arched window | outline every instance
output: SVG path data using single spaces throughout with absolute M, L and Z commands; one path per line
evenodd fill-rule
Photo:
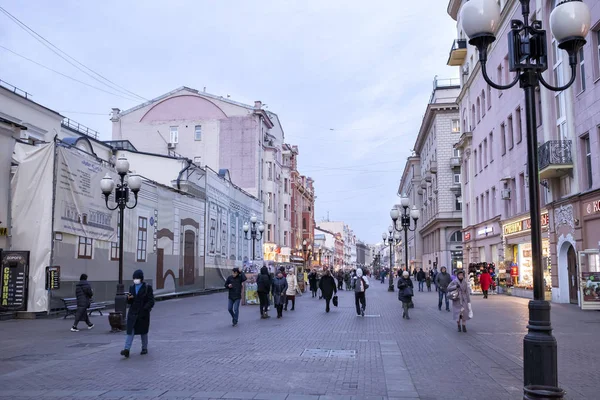
M 462 125 L 463 133 L 465 130 L 466 132 L 468 128 L 467 121 L 467 112 L 466 108 L 463 109 L 462 118 Z
M 486 99 L 485 90 L 482 90 L 481 95 L 481 100 L 482 98 L 481 105 L 481 111 L 482 119 L 485 115 L 486 111 Z
M 461 231 L 455 231 L 450 237 L 450 242 L 462 242 L 463 240 L 463 236 Z
M 472 105 L 471 116 L 471 123 L 470 125 L 471 129 L 471 133 L 474 129 L 475 119 L 476 114 L 475 109 L 475 104 Z
M 477 99 L 477 122 L 478 124 L 481 120 L 481 102 L 479 96 Z

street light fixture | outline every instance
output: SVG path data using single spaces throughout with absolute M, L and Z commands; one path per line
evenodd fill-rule
M 529 304 L 529 315 L 528 332 L 523 341 L 524 373 L 524 393 L 534 398 L 542 398 L 550 393 L 553 398 L 562 398 L 564 393 L 558 386 L 557 359 L 557 344 L 552 332 L 550 313 L 550 303 L 545 300 L 542 260 L 539 182 L 535 93 L 540 84 L 552 91 L 562 91 L 570 87 L 576 79 L 577 53 L 586 42 L 585 38 L 590 28 L 590 12 L 588 6 L 580 0 L 565 0 L 556 5 L 550 16 L 550 27 L 559 48 L 567 52 L 571 69 L 571 80 L 566 84 L 559 87 L 551 86 L 541 75 L 548 67 L 547 35 L 540 21 L 529 22 L 530 0 L 520 0 L 523 20 L 511 20 L 511 30 L 508 34 L 509 46 L 509 70 L 516 73 L 514 81 L 507 85 L 498 85 L 488 77 L 486 66 L 488 55 L 488 46 L 497 39 L 494 35 L 500 21 L 500 10 L 496 0 L 472 0 L 464 4 L 460 13 L 464 31 L 470 39 L 469 43 L 478 49 L 482 73 L 485 80 L 491 87 L 500 90 L 508 89 L 519 83 L 524 92 L 525 99 L 528 173 L 530 181 L 529 187 L 533 276 L 533 299 Z
M 384 245 L 389 245 L 390 253 L 390 273 L 388 291 L 393 293 L 394 289 L 393 266 L 392 253 L 393 246 L 401 243 L 400 235 L 396 232 L 394 232 L 394 228 L 390 225 L 388 228 L 389 237 L 385 232 L 382 235 Z
M 125 156 L 121 155 L 116 161 L 115 166 L 120 178 L 120 182 L 116 184 L 115 197 L 115 201 L 116 205 L 113 207 L 109 206 L 109 197 L 115 188 L 115 183 L 112 177 L 108 173 L 100 180 L 100 187 L 105 198 L 106 206 L 109 210 L 113 211 L 119 209 L 118 236 L 119 242 L 118 281 L 115 298 L 115 311 L 109 314 L 109 322 L 114 333 L 123 330 L 125 326 L 125 320 L 127 300 L 125 293 L 123 281 L 124 233 L 124 210 L 136 208 L 138 200 L 138 194 L 142 184 L 142 180 L 140 176 L 136 174 L 127 175 L 129 171 L 129 163 Z M 130 189 L 133 192 L 135 201 L 133 205 L 128 205 Z
M 405 259 L 405 270 L 408 271 L 409 260 L 408 247 L 408 231 L 414 232 L 417 228 L 417 222 L 420 217 L 420 211 L 413 205 L 409 212 L 410 200 L 405 194 L 401 199 L 400 203 L 403 208 L 402 214 L 399 209 L 395 207 L 391 209 L 390 216 L 393 222 L 393 227 L 396 232 L 400 232 L 404 231 L 404 243 L 405 247 L 404 251 Z M 401 228 L 397 228 L 397 222 L 399 218 L 401 222 Z M 411 217 L 413 221 L 413 228 L 410 227 L 411 223 L 410 224 Z
M 265 229 L 263 223 L 261 222 L 257 224 L 258 218 L 253 214 L 250 219 L 250 225 L 248 222 L 244 222 L 243 229 L 245 233 L 244 238 L 252 241 L 252 263 L 254 267 L 255 255 L 255 246 L 256 248 L 255 242 L 262 240 L 262 235 Z

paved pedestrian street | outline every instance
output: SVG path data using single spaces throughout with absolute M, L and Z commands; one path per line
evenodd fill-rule
M 373 282 L 367 293 L 367 314 L 364 318 L 355 316 L 353 292 L 340 292 L 340 307 L 326 315 L 324 302 L 305 294 L 297 300 L 296 311 L 285 311 L 283 319 L 260 320 L 258 306 L 242 306 L 239 325 L 232 328 L 225 293 L 158 302 L 152 314 L 149 355 L 140 356 L 140 339 L 136 336 L 130 359 L 119 356 L 125 334 L 110 334 L 107 317 L 94 316 L 95 329 L 74 333 L 69 331 L 73 319 L 16 320 L 0 322 L 0 397 L 14 399 L 54 398 L 67 400 L 88 398 L 109 399 L 266 399 L 306 400 L 313 399 L 522 399 L 522 340 L 526 330 L 527 300 L 505 296 L 473 297 L 474 318 L 468 326 L 468 333 L 458 333 L 449 313 L 437 310 L 437 293 L 417 293 L 410 321 L 403 320 L 396 292 L 388 294 L 387 285 Z M 559 350 L 559 377 L 568 399 L 597 399 L 600 387 L 598 330 L 600 326 L 600 312 L 581 312 L 574 306 L 553 304 L 552 317 Z

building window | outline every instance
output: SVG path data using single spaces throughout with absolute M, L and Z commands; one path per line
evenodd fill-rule
M 479 171 L 482 172 L 483 170 L 483 151 L 482 144 L 480 144 L 479 147 L 479 157 L 478 161 L 479 165 Z
M 195 128 L 194 132 L 194 137 L 196 141 L 200 141 L 202 138 L 202 129 L 201 125 L 196 125 Z
M 477 123 L 479 124 L 481 120 L 481 101 L 479 97 L 477 99 L 476 105 L 477 103 Z
M 273 225 L 269 224 L 267 226 L 267 240 L 268 242 L 272 242 L 272 238 L 271 240 L 272 234 L 272 226 Z
M 113 261 L 118 261 L 119 259 L 119 247 L 121 231 L 120 226 L 118 223 L 117 230 L 117 238 L 116 242 L 111 242 L 110 255 L 110 260 Z M 118 211 L 117 216 L 118 220 L 120 220 L 120 211 Z
M 488 111 L 491 108 L 492 104 L 492 89 L 490 85 L 487 86 L 488 94 L 487 98 L 488 106 Z
M 483 162 L 485 167 L 489 166 L 488 165 L 488 143 L 487 139 L 488 138 L 484 139 L 482 148 L 483 152 Z
M 267 162 L 268 176 L 268 180 L 272 180 L 273 178 L 273 163 L 271 162 Z
M 79 237 L 78 248 L 78 254 L 77 258 L 82 259 L 92 259 L 93 243 L 93 239 L 91 238 L 83 237 Z
M 454 184 L 460 184 L 461 182 L 461 173 L 460 168 L 454 168 L 453 173 L 453 180 Z
M 589 135 L 582 138 L 583 149 L 585 156 L 585 161 L 587 184 L 588 189 L 592 188 L 593 184 L 592 165 L 592 160 L 591 147 Z
M 585 91 L 586 87 L 585 74 L 585 67 L 584 52 L 582 47 L 579 51 L 579 91 Z
M 455 199 L 455 211 L 462 211 L 462 197 L 460 196 L 456 196 Z
M 521 110 L 520 106 L 515 110 L 516 128 L 516 142 L 517 144 L 521 143 L 522 139 L 522 125 Z
M 495 217 L 496 215 L 496 189 L 497 188 L 493 187 L 491 189 L 491 199 L 490 197 L 491 207 L 492 217 Z
M 503 79 L 504 74 L 503 73 L 503 67 L 502 63 L 498 65 L 497 70 L 497 81 L 499 85 L 500 85 L 504 84 Z M 501 97 L 502 95 L 502 90 L 499 90 L 498 93 L 498 97 Z
M 486 99 L 485 90 L 482 90 L 481 95 L 481 110 L 482 118 L 485 116 L 486 112 Z
M 289 192 L 288 187 L 289 182 L 287 178 L 284 178 L 284 193 L 288 194 L 287 193 Z
M 170 129 L 170 143 L 178 143 L 178 127 L 176 126 L 171 126 Z
M 450 242 L 462 242 L 463 240 L 463 236 L 461 231 L 457 231 L 453 233 L 450 238 Z
M 506 130 L 505 123 L 502 123 L 500 129 L 501 127 L 501 145 L 502 155 L 505 155 L 506 153 Z
M 302 224 L 303 230 L 307 230 L 308 229 L 307 226 L 307 222 L 306 218 L 303 218 L 302 220 Z
M 287 220 L 288 218 L 288 205 L 286 204 L 284 204 L 284 220 Z
M 453 119 L 452 122 L 452 131 L 453 133 L 457 133 L 460 132 L 460 123 L 458 119 Z
M 479 223 L 480 219 L 480 208 L 479 197 L 476 197 L 476 223 Z
M 286 246 L 287 248 L 288 244 L 288 232 L 286 231 L 284 231 L 284 246 Z
M 453 151 L 453 157 L 461 157 L 462 153 L 460 148 L 454 148 Z
M 138 217 L 138 228 L 137 247 L 137 251 L 136 258 L 138 262 L 146 262 L 147 250 L 147 218 L 143 217 Z
M 273 196 L 271 192 L 268 192 L 268 202 L 267 207 L 268 205 L 268 211 L 272 211 L 273 201 Z
M 513 119 L 512 115 L 510 115 L 507 120 L 508 134 L 507 132 L 508 146 L 509 150 L 513 148 L 514 146 L 513 127 Z
M 490 193 L 488 189 L 485 193 L 485 210 L 486 220 L 491 218 L 490 211 Z
M 489 157 L 490 163 L 493 162 L 494 158 L 493 156 L 494 152 L 493 133 L 494 132 L 490 132 L 489 137 Z
M 474 149 L 473 154 L 474 170 L 476 176 L 477 174 L 478 169 L 477 167 L 478 159 L 478 155 L 477 150 L 475 150 Z

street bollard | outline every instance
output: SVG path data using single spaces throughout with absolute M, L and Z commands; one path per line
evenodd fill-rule
M 531 385 L 524 388 L 524 393 L 523 400 L 553 400 L 562 399 L 565 393 L 561 388 L 548 386 L 535 385 Z

